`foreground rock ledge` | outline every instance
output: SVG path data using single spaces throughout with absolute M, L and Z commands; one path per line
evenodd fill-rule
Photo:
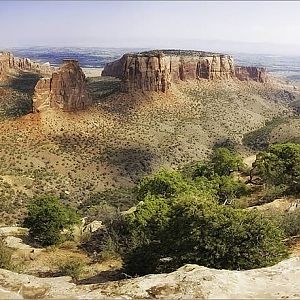
M 0 299 L 45 298 L 74 298 L 103 299 L 107 298 L 112 299 L 153 298 L 192 299 L 259 299 L 300 298 L 300 257 L 293 257 L 274 266 L 266 268 L 244 271 L 232 271 L 211 269 L 195 265 L 185 265 L 176 271 L 169 274 L 164 274 L 150 275 L 132 279 L 105 283 L 101 284 L 83 285 L 76 285 L 72 283 L 70 277 L 42 278 L 21 274 L 14 273 L 6 270 L 0 269 Z
M 66 111 L 76 111 L 84 109 L 92 103 L 88 95 L 86 87 L 86 78 L 77 60 L 64 60 L 63 65 L 55 72 L 53 72 L 51 78 L 43 78 L 38 81 L 35 88 L 33 100 L 33 112 L 39 112 L 49 107 L 56 108 Z
M 137 90 L 148 91 L 160 91 L 165 92 L 170 88 L 171 84 L 176 82 L 196 79 L 219 80 L 237 79 L 243 81 L 251 80 L 264 83 L 267 80 L 265 68 L 253 67 L 235 66 L 233 59 L 230 55 L 200 51 L 182 50 L 155 50 L 146 52 L 125 54 L 122 58 L 106 65 L 101 76 L 111 76 L 121 79 L 122 83 L 122 89 L 125 93 Z

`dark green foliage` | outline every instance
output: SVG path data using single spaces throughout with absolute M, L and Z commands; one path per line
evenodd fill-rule
M 227 176 L 231 174 L 232 172 L 237 171 L 243 166 L 243 162 L 241 156 L 235 153 L 232 153 L 229 149 L 225 148 L 217 148 L 213 153 L 210 159 L 210 163 L 214 172 L 215 173 L 221 176 Z
M 218 199 L 221 204 L 224 204 L 231 203 L 232 200 L 248 194 L 249 194 L 249 189 L 245 183 L 241 181 L 234 178 L 235 177 L 231 175 L 229 176 L 215 176 L 212 181 L 215 185 L 216 194 Z
M 288 186 L 291 192 L 300 192 L 300 145 L 298 144 L 286 143 L 288 144 L 279 144 L 271 146 L 267 151 L 260 152 L 257 156 L 257 158 L 254 166 L 257 170 L 259 175 L 266 183 L 274 185 L 284 185 Z
M 164 169 L 155 174 L 155 175 L 143 178 L 138 186 L 137 191 L 138 199 L 143 200 L 147 195 L 151 195 L 160 197 L 169 198 L 173 197 L 190 188 L 189 184 L 185 181 L 181 173 L 177 171 L 173 170 L 166 170 Z
M 170 202 L 168 212 L 163 215 L 162 222 L 152 222 L 153 227 L 148 227 L 146 210 L 135 212 L 134 219 L 141 219 L 145 221 L 140 229 L 151 228 L 151 239 L 143 240 L 128 252 L 125 256 L 125 272 L 132 274 L 145 274 L 151 272 L 171 271 L 187 263 L 195 263 L 209 267 L 232 269 L 246 269 L 262 267 L 274 264 L 287 256 L 286 250 L 282 242 L 282 233 L 275 225 L 256 212 L 240 210 L 225 206 L 219 205 L 211 199 L 201 196 L 183 195 Z
M 61 231 L 66 228 L 69 228 L 70 226 L 80 222 L 79 216 L 73 209 L 63 206 L 60 202 L 58 198 L 50 196 L 44 196 L 35 198 L 29 203 L 28 208 L 28 214 L 24 221 L 24 226 L 29 228 L 29 236 L 40 244 L 44 246 L 56 244 L 60 243 L 62 239 Z

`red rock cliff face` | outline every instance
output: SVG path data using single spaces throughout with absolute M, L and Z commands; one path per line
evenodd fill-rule
M 102 73 L 103 76 L 113 76 L 122 79 L 122 87 L 124 91 L 140 90 L 147 91 L 164 91 L 168 90 L 172 82 L 201 78 L 210 79 L 226 79 L 231 78 L 234 74 L 233 61 L 231 57 L 227 55 L 216 55 L 208 53 L 198 52 L 186 52 L 177 53 L 177 51 L 166 51 L 162 52 L 149 52 L 138 54 L 126 54 L 120 59 L 114 62 L 107 64 Z
M 255 81 L 263 83 L 267 81 L 267 77 L 266 70 L 265 68 L 257 67 L 252 67 L 236 66 L 235 69 L 235 74 L 238 79 L 242 81 L 254 80 Z
M 0 80 L 6 80 L 10 72 L 26 71 L 39 74 L 42 75 L 50 75 L 54 72 L 55 68 L 51 67 L 49 63 L 41 64 L 34 62 L 27 58 L 22 58 L 14 57 L 11 53 L 7 52 L 0 52 Z
M 236 77 L 241 80 L 248 80 L 241 78 L 246 78 L 257 81 L 264 82 L 266 77 L 265 72 L 256 68 L 241 67 L 236 72 L 232 57 L 227 55 L 195 51 L 167 50 L 153 51 L 136 54 L 126 54 L 120 59 L 106 65 L 101 76 L 112 76 L 122 79 L 122 87 L 123 91 L 132 91 L 136 90 L 151 91 L 167 91 L 173 82 L 175 83 L 181 81 L 197 79 L 201 78 L 211 80 L 225 80 Z
M 34 111 L 37 112 L 41 111 L 49 107 L 58 108 L 64 111 L 74 111 L 81 110 L 87 107 L 91 102 L 86 89 L 86 79 L 84 74 L 77 61 L 73 60 L 65 60 L 61 68 L 57 71 L 53 73 L 51 78 L 41 78 L 36 85 L 33 100 Z

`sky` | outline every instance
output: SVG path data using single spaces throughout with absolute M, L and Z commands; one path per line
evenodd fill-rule
M 175 48 L 238 52 L 300 55 L 300 2 L 294 1 L 191 1 L 10 1 L 1 1 L 0 2 L 0 48 L 33 46 L 98 47 L 137 48 Z

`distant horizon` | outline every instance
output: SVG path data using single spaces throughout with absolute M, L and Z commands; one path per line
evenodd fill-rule
M 44 49 L 48 48 L 53 49 L 98 49 L 109 50 L 107 49 L 116 50 L 134 50 L 138 51 L 159 50 L 191 50 L 209 52 L 225 54 L 232 55 L 236 54 L 259 55 L 290 57 L 300 57 L 300 51 L 297 53 L 281 53 L 277 52 L 275 53 L 265 51 L 261 52 L 249 51 L 245 50 L 243 51 L 233 50 L 235 51 L 217 50 L 217 51 L 209 48 L 207 49 L 200 48 L 168 47 L 132 47 L 102 46 L 80 46 L 74 45 L 66 46 L 44 45 L 26 45 L 24 46 L 0 47 L 0 51 L 10 51 L 14 49 L 24 50 L 27 49 Z
M 300 20 L 298 16 L 300 9 L 300 2 L 295 1 L 130 1 L 1 1 L 0 27 L 4 29 L 1 34 L 0 48 L 50 47 L 65 48 L 74 47 L 78 48 L 153 49 L 191 49 L 216 52 L 282 55 L 300 55 Z

